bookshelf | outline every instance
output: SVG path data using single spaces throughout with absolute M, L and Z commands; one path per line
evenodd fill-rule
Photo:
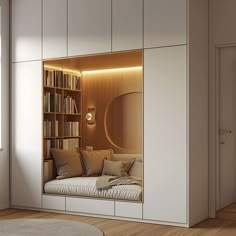
M 56 148 L 73 150 L 77 147 L 82 147 L 82 138 L 81 133 L 82 129 L 81 120 L 81 84 L 81 80 L 80 73 L 73 72 L 69 72 L 61 70 L 44 67 L 43 80 L 43 150 L 43 155 L 44 161 L 50 160 L 50 148 Z

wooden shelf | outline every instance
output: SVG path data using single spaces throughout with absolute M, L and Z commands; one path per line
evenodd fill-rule
M 81 92 L 81 90 L 75 90 L 66 88 L 62 89 L 65 91 L 76 92 Z
M 81 138 L 82 127 L 81 110 L 82 112 L 81 103 L 81 89 L 77 89 L 63 88 L 73 86 L 73 88 L 81 88 L 81 80 L 80 76 L 74 75 L 73 73 L 69 74 L 68 72 L 64 73 L 63 70 L 61 73 L 57 73 L 57 70 L 49 69 L 49 70 L 45 68 L 43 75 L 44 86 L 43 87 L 44 106 L 47 106 L 47 111 L 51 111 L 53 112 L 45 112 L 46 108 L 43 108 L 44 126 L 44 134 L 49 135 L 43 137 L 44 141 L 44 156 L 49 156 L 49 152 L 51 147 L 56 148 L 63 148 L 82 146 L 82 136 Z M 79 113 L 67 113 L 63 111 L 77 112 Z M 71 134 L 71 136 L 65 136 L 65 134 Z M 47 86 L 44 84 L 50 84 L 51 86 Z M 58 85 L 61 87 L 52 86 L 53 85 Z M 79 139 L 77 140 L 70 140 L 68 139 Z
M 62 114 L 66 115 L 79 116 L 81 116 L 81 113 L 64 113 Z
M 51 136 L 49 137 L 44 137 L 44 139 L 63 139 L 66 138 L 64 139 L 73 138 L 83 138 L 80 136 Z
M 58 115 L 68 115 L 81 116 L 81 113 L 71 113 L 57 112 L 44 112 L 44 114 L 55 115 L 55 114 Z
M 54 115 L 56 113 L 54 112 L 44 112 L 44 114 L 50 115 Z
M 63 88 L 62 87 L 58 87 L 46 86 L 44 84 L 44 88 L 47 89 L 47 88 L 52 89 L 62 89 L 63 91 Z
M 72 138 L 81 138 L 81 136 L 64 136 L 65 139 Z
M 66 88 L 58 87 L 44 86 L 44 89 L 48 89 L 46 88 L 51 89 L 62 90 L 66 91 L 77 92 L 81 92 L 80 88 L 79 90 L 77 89 L 72 89 Z

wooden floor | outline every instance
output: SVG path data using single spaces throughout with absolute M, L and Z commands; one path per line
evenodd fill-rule
M 216 219 L 209 219 L 202 222 L 194 227 L 189 229 L 178 227 L 174 227 L 158 225 L 132 222 L 112 220 L 97 218 L 77 216 L 43 212 L 30 211 L 13 209 L 9 209 L 0 211 L 0 220 L 4 219 L 35 218 L 47 218 L 62 219 L 78 221 L 94 225 L 101 229 L 104 232 L 105 236 L 199 236 L 197 235 L 206 236 L 236 236 L 236 203 L 218 212 Z

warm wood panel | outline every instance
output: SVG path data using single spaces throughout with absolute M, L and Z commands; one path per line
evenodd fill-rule
M 82 114 L 83 132 L 83 147 L 88 146 L 92 146 L 96 149 L 113 148 L 119 153 L 142 153 L 143 147 L 143 75 L 142 66 L 143 56 L 142 49 L 128 52 L 104 54 L 100 55 L 71 58 L 58 60 L 50 60 L 43 63 L 45 67 L 49 66 L 57 68 L 63 68 L 82 72 Z M 86 125 L 85 115 L 91 107 L 96 109 L 96 121 L 95 125 Z M 102 70 L 105 69 L 113 69 L 116 68 L 120 70 Z M 130 67 L 138 67 L 136 68 L 128 68 Z M 94 70 L 101 70 L 99 71 L 92 71 Z
M 101 0 L 97 1 L 91 0 L 68 0 L 68 56 L 78 55 L 98 53 L 111 51 L 111 0 Z
M 48 58 L 63 57 L 67 56 L 67 0 L 43 0 L 43 59 Z
M 187 186 L 186 183 L 187 179 L 186 172 L 187 168 L 186 157 L 186 145 L 187 141 L 186 132 L 187 125 L 186 108 L 187 102 L 186 98 L 187 94 L 186 87 L 186 46 L 179 46 L 175 47 L 170 47 L 145 50 L 144 55 L 144 144 L 144 199 L 143 218 L 148 219 L 173 222 L 186 223 L 187 219 L 186 211 L 187 207 L 186 190 Z
M 28 211 L 24 210 L 10 209 L 0 211 L 0 219 L 18 219 L 31 218 L 38 219 L 36 218 L 57 219 L 61 219 L 77 221 L 82 222 L 89 224 L 95 225 L 103 231 L 105 236 L 119 236 L 123 235 L 128 236 L 145 236 L 149 235 L 154 236 L 168 236 L 172 235 L 177 236 L 194 236 L 198 235 L 211 236 L 232 236 L 236 234 L 236 203 L 218 212 L 216 219 L 210 219 L 206 220 L 195 226 L 189 229 L 185 228 L 170 226 L 132 222 L 116 220 L 112 220 L 99 218 L 60 214 L 44 212 Z
M 42 179 L 42 95 L 42 63 L 37 61 L 38 62 L 29 62 L 13 64 L 12 69 L 12 122 L 11 135 L 12 139 L 11 146 L 11 204 L 17 206 L 35 207 L 40 209 L 41 205 Z
M 12 0 L 11 3 L 12 10 L 11 13 L 12 18 L 11 23 L 12 34 L 11 37 L 11 42 L 12 61 L 15 62 L 23 61 L 36 60 L 41 59 L 42 55 L 42 0 Z
M 58 60 L 52 60 L 44 62 L 44 65 L 48 66 L 46 65 L 62 68 L 66 68 L 72 70 L 78 70 L 83 71 L 94 70 L 105 69 L 118 68 L 131 67 L 142 66 L 142 60 L 143 62 L 142 54 L 142 50 L 136 50 L 131 52 L 113 53 L 103 54 L 91 56 L 87 56 L 71 58 Z
M 142 68 L 137 69 L 132 69 L 113 71 L 100 71 L 83 73 L 82 77 L 83 83 L 82 92 L 82 99 L 83 103 L 82 107 L 84 116 L 87 112 L 89 108 L 95 108 L 96 112 L 96 123 L 93 125 L 86 124 L 86 119 L 83 116 L 83 146 L 92 146 L 96 149 L 113 148 L 116 153 L 143 153 L 143 105 L 143 75 Z
M 112 0 L 112 51 L 130 50 L 142 48 L 143 44 L 143 16 L 142 18 L 143 12 L 143 0 Z
M 187 36 L 186 29 L 187 25 L 186 21 L 187 15 L 187 11 L 186 0 L 144 0 L 144 46 L 145 48 L 166 46 L 184 44 L 186 44 Z

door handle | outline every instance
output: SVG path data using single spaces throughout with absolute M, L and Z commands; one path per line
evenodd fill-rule
M 219 130 L 219 134 L 229 134 L 233 132 L 230 130 Z

